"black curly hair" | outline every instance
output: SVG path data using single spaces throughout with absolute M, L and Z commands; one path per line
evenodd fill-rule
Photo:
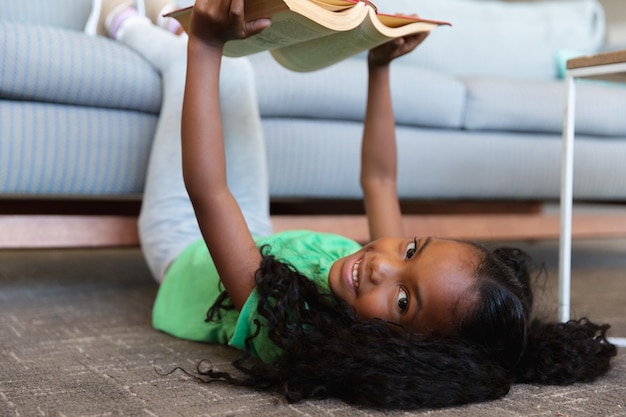
M 269 339 L 284 352 L 274 363 L 264 363 L 247 353 L 233 363 L 244 375 L 243 379 L 210 369 L 199 372 L 211 381 L 220 380 L 234 384 L 282 392 L 289 402 L 312 398 L 336 397 L 353 404 L 379 408 L 412 409 L 424 407 L 443 407 L 504 397 L 514 382 L 562 384 L 593 380 L 607 371 L 618 349 L 606 340 L 607 325 L 600 326 L 585 319 L 563 323 L 545 323 L 531 318 L 532 302 L 530 257 L 520 250 L 503 248 L 491 251 L 475 243 L 465 242 L 476 247 L 482 255 L 475 272 L 477 301 L 460 319 L 454 331 L 443 334 L 420 334 L 381 320 L 359 320 L 351 307 L 333 294 L 321 292 L 318 286 L 291 266 L 275 259 L 266 248 L 262 248 L 263 259 L 255 278 L 260 299 L 258 311 L 269 330 Z M 215 319 L 222 308 L 230 308 L 225 291 L 208 312 L 207 320 Z

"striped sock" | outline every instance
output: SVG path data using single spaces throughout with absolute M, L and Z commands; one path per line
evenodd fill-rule
M 181 24 L 175 19 L 173 18 L 165 18 L 166 21 L 164 25 L 164 29 L 171 33 L 175 34 L 179 34 L 182 28 Z
M 178 9 L 179 7 L 174 4 L 175 3 L 170 3 L 163 8 L 159 13 L 156 22 L 157 26 L 158 26 L 173 34 L 179 34 L 182 29 L 181 25 L 176 19 L 168 17 L 164 17 L 163 15 Z
M 130 6 L 118 11 L 114 10 L 109 17 L 107 17 L 106 21 L 108 28 L 109 36 L 114 39 L 116 39 L 117 34 L 121 27 L 124 22 L 130 18 L 134 17 L 139 16 L 137 9 L 131 6 Z

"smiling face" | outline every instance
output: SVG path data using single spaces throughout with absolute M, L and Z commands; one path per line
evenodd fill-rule
M 472 288 L 475 282 L 474 270 L 479 261 L 478 250 L 468 244 L 452 240 L 429 238 L 415 239 L 383 238 L 368 244 L 355 254 L 340 259 L 333 264 L 329 274 L 329 284 L 332 292 L 352 306 L 360 319 L 369 319 L 376 318 L 400 324 L 421 333 L 440 332 L 444 333 L 452 329 L 465 309 L 471 305 L 475 298 Z

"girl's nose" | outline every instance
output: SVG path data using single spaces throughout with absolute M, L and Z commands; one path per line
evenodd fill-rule
M 372 260 L 370 264 L 370 281 L 375 285 L 379 285 L 386 281 L 390 277 L 398 273 L 398 268 L 396 264 L 391 259 L 380 254 L 377 254 Z

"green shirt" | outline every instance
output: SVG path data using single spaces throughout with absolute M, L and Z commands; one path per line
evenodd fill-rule
M 188 246 L 171 265 L 159 289 L 153 309 L 153 327 L 180 338 L 198 341 L 226 344 L 242 350 L 245 348 L 245 339 L 256 331 L 255 319 L 263 321 L 257 313 L 258 295 L 256 288 L 251 294 L 239 313 L 235 310 L 221 311 L 221 319 L 205 322 L 206 314 L 223 289 L 214 264 L 202 239 Z M 277 234 L 264 238 L 255 239 L 258 247 L 268 244 L 271 252 L 277 259 L 291 264 L 302 274 L 317 283 L 323 291 L 329 291 L 328 276 L 332 264 L 338 259 L 358 251 L 361 246 L 352 240 L 337 235 L 297 230 Z M 267 329 L 262 329 L 261 333 L 252 340 L 252 353 L 266 362 L 271 362 L 281 352 L 267 337 Z

